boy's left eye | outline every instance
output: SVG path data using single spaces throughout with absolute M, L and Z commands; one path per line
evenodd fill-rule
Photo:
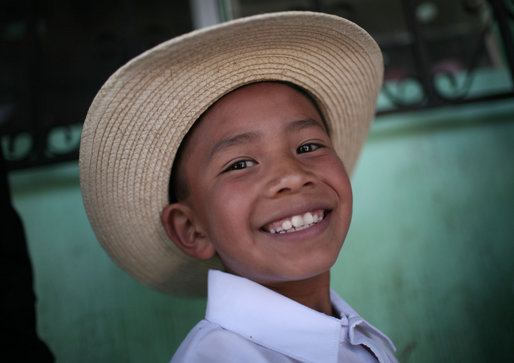
M 298 146 L 297 152 L 298 154 L 310 152 L 314 151 L 319 148 L 321 147 L 321 145 L 313 143 L 306 143 L 308 144 L 304 144 L 299 147 Z
M 226 172 L 235 170 L 239 170 L 244 169 L 255 166 L 256 164 L 256 162 L 251 160 L 238 160 L 227 167 L 224 171 Z

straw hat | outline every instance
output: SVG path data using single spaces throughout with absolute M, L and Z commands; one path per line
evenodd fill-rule
M 259 81 L 276 80 L 291 82 L 302 87 L 310 93 L 326 119 L 335 148 L 350 174 L 353 170 L 374 114 L 376 99 L 382 83 L 383 71 L 382 57 L 378 46 L 366 32 L 350 21 L 327 14 L 307 12 L 281 12 L 243 18 L 192 32 L 167 41 L 134 58 L 113 74 L 101 88 L 90 107 L 83 128 L 79 158 L 81 188 L 86 211 L 98 239 L 111 258 L 124 270 L 140 282 L 160 291 L 179 296 L 202 296 L 206 290 L 206 273 L 209 268 L 222 268 L 219 260 L 200 261 L 187 256 L 170 241 L 161 225 L 160 214 L 168 203 L 168 190 L 171 169 L 177 149 L 191 126 L 206 109 L 225 94 L 243 85 Z

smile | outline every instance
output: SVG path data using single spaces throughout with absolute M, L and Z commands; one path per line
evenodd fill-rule
M 273 234 L 277 233 L 281 234 L 294 232 L 306 229 L 311 227 L 320 222 L 324 219 L 325 213 L 323 209 L 311 211 L 301 215 L 296 215 L 273 222 L 263 227 L 264 230 L 268 232 Z

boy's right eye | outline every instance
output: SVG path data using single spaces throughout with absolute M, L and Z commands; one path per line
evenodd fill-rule
M 224 171 L 226 172 L 236 170 L 247 169 L 245 168 L 251 167 L 256 165 L 256 162 L 249 160 L 238 160 L 232 164 L 227 168 Z

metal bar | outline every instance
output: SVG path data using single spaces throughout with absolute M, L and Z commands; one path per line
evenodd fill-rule
M 27 156 L 28 160 L 38 159 L 45 154 L 47 140 L 41 117 L 41 100 L 40 95 L 44 94 L 43 88 L 41 63 L 42 55 L 38 31 L 39 13 L 39 0 L 30 0 L 28 6 L 26 20 L 27 27 L 26 40 L 27 47 L 26 60 L 29 90 L 28 91 L 28 119 L 31 129 L 29 133 L 32 137 L 32 147 Z
M 506 56 L 510 71 L 511 81 L 514 86 L 514 38 L 511 32 L 509 24 L 508 12 L 504 0 L 488 0 L 490 4 L 493 11 L 494 16 L 497 21 L 498 26 L 503 42 L 504 47 L 504 51 Z
M 416 71 L 427 99 L 427 104 L 439 104 L 441 101 L 435 88 L 432 79 L 430 69 L 429 54 L 426 43 L 422 36 L 419 24 L 416 18 L 416 0 L 402 0 L 402 4 L 406 23 L 413 40 L 414 59 L 415 61 Z

